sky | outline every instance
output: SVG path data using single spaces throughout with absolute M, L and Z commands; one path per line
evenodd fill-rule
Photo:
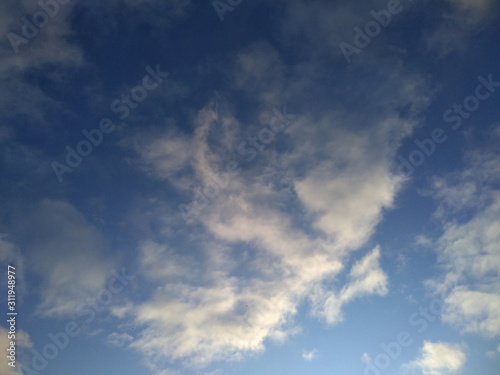
M 0 7 L 0 262 L 1 266 L 0 375 L 188 375 L 305 374 L 328 375 L 497 375 L 500 367 L 500 115 L 500 2 L 493 0 L 202 0 L 1 0 Z

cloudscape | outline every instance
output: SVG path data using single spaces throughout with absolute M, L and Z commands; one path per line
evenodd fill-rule
M 500 3 L 494 0 L 274 0 L 32 0 L 0 2 L 0 246 L 2 319 L 0 325 L 0 375 L 169 375 L 210 374 L 497 375 L 500 364 L 500 73 L 499 67 Z

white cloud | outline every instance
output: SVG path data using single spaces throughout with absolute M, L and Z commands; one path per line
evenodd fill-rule
M 124 145 L 134 149 L 140 156 L 140 160 L 137 162 L 142 169 L 156 178 L 168 180 L 176 186 L 180 188 L 190 188 L 182 185 L 183 179 L 182 175 L 190 166 L 190 161 L 192 157 L 192 142 L 188 137 L 177 132 L 171 128 L 164 134 L 156 134 L 138 135 L 130 141 L 125 143 Z
M 316 227 L 326 233 L 331 233 L 342 248 L 356 248 L 363 244 L 372 233 L 373 223 L 377 221 L 384 207 L 390 207 L 397 185 L 388 174 L 384 175 L 383 167 L 369 171 L 362 171 L 360 175 L 352 174 L 347 175 L 343 178 L 334 178 L 335 166 L 333 162 L 326 162 L 313 169 L 305 179 L 296 183 L 295 188 L 299 197 L 310 212 L 316 214 L 318 217 L 315 223 Z M 358 145 L 359 149 L 363 149 L 363 145 Z
M 106 342 L 109 346 L 116 347 L 123 347 L 128 342 L 133 340 L 132 336 L 126 333 L 117 333 L 115 332 L 107 336 L 107 340 Z
M 380 250 L 378 246 L 373 251 L 354 264 L 349 274 L 349 282 L 339 292 L 329 291 L 325 292 L 321 287 L 317 289 L 312 297 L 313 303 L 313 314 L 324 317 L 327 323 L 332 324 L 339 322 L 343 319 L 341 311 L 342 305 L 358 297 L 371 294 L 384 295 L 388 292 L 387 285 L 387 276 L 381 269 L 379 264 Z
M 313 351 L 303 351 L 302 354 L 303 359 L 305 359 L 307 361 L 311 361 L 316 357 L 316 353 L 317 353 L 316 349 L 311 350 Z
M 479 333 L 489 337 L 500 336 L 500 295 L 493 293 L 486 293 L 475 291 L 471 291 L 465 288 L 455 288 L 445 300 L 446 308 L 442 318 L 445 322 L 462 327 L 465 332 L 470 332 Z
M 131 345 L 145 355 L 147 362 L 178 361 L 188 365 L 202 366 L 218 360 L 239 360 L 250 354 L 262 352 L 269 341 L 282 342 L 301 330 L 296 321 L 299 304 L 311 296 L 311 313 L 330 324 L 342 321 L 342 306 L 366 295 L 386 295 L 388 282 L 387 276 L 380 266 L 380 247 L 364 248 L 386 211 L 391 208 L 404 179 L 393 174 L 393 157 L 402 140 L 410 134 L 417 121 L 415 113 L 427 105 L 430 97 L 425 80 L 397 65 L 374 72 L 380 81 L 372 87 L 363 86 L 361 102 L 366 110 L 356 113 L 331 99 L 322 107 L 301 89 L 319 65 L 306 68 L 284 66 L 279 51 L 270 45 L 258 44 L 237 51 L 229 60 L 232 65 L 224 72 L 236 86 L 258 102 L 255 108 L 246 105 L 243 116 L 219 93 L 196 113 L 190 134 L 181 137 L 181 144 L 189 144 L 191 155 L 170 155 L 165 146 L 177 140 L 177 134 L 170 140 L 163 134 L 135 149 L 140 161 L 148 160 L 147 173 L 154 178 L 166 180 L 182 196 L 189 194 L 186 205 L 193 196 L 193 187 L 204 187 L 213 182 L 213 173 L 224 170 L 226 161 L 237 159 L 242 170 L 199 214 L 194 225 L 187 228 L 176 209 L 151 210 L 147 217 L 158 216 L 160 239 L 143 243 L 138 247 L 139 274 L 154 285 L 153 297 L 119 310 L 121 316 L 134 317 L 138 325 L 145 327 Z M 287 112 L 300 115 L 250 162 L 237 153 L 238 144 L 267 126 L 282 92 L 289 99 Z M 296 75 L 290 88 L 285 78 L 291 70 Z M 332 237 L 331 244 L 322 248 L 321 238 Z M 308 12 L 324 12 L 323 8 L 313 4 Z M 400 108 L 410 108 L 408 117 L 400 117 Z M 164 205 L 162 198 L 153 197 L 156 206 Z M 332 23 L 328 17 L 320 17 L 326 26 Z M 291 104 L 299 102 L 302 113 Z M 359 259 L 351 268 L 345 269 L 355 259 Z M 339 101 L 346 93 L 337 93 Z M 169 225 L 161 224 L 164 217 Z M 186 240 L 179 240 L 180 233 Z
M 491 205 L 481 210 L 468 222 L 461 224 L 455 223 L 449 224 L 438 242 L 439 248 L 440 260 L 449 270 L 444 278 L 454 281 L 457 285 L 448 295 L 445 300 L 446 306 L 442 317 L 444 321 L 461 327 L 464 331 L 478 333 L 488 336 L 495 336 L 500 335 L 500 284 L 500 220 L 500 196 L 497 192 L 492 197 Z
M 202 234 L 189 234 L 190 240 L 182 245 L 167 246 L 160 241 L 141 247 L 141 273 L 158 284 L 152 299 L 129 308 L 127 314 L 135 317 L 137 323 L 148 327 L 130 345 L 145 354 L 148 362 L 180 360 L 189 365 L 202 366 L 218 360 L 239 360 L 248 354 L 261 352 L 269 340 L 281 342 L 301 330 L 295 323 L 298 304 L 314 289 L 313 314 L 332 324 L 342 320 L 342 305 L 365 295 L 387 293 L 387 276 L 379 266 L 380 249 L 376 248 L 355 264 L 349 272 L 347 285 L 336 285 L 337 294 L 326 289 L 343 270 L 351 251 L 364 245 L 381 219 L 384 209 L 389 209 L 402 181 L 390 173 L 390 157 L 402 134 L 393 135 L 410 124 L 390 120 L 382 122 L 373 137 L 345 132 L 337 128 L 333 146 L 328 142 L 315 142 L 315 138 L 332 139 L 331 130 L 327 131 L 327 121 L 321 124 L 311 143 L 299 127 L 313 132 L 316 127 L 304 119 L 302 124 L 282 134 L 284 138 L 300 140 L 286 162 L 271 149 L 263 153 L 238 176 L 232 179 L 229 186 L 221 191 L 197 217 Z M 233 122 L 234 128 L 223 130 L 224 119 L 232 116 L 219 109 L 218 114 L 211 106 L 201 112 L 193 138 L 197 150 L 192 156 L 191 165 L 194 169 L 190 179 L 203 187 L 210 182 L 212 173 L 221 170 L 244 136 L 233 136 L 242 130 Z M 307 221 L 314 223 L 313 236 L 300 229 L 283 207 L 288 200 L 296 211 L 305 207 Z M 189 254 L 195 251 L 203 261 L 199 264 L 183 256 L 173 256 L 179 252 L 178 246 Z M 333 239 L 327 250 L 321 248 L 319 239 L 331 233 Z M 304 163 L 321 167 L 310 168 L 302 179 L 296 179 Z M 332 170 L 328 170 L 328 162 L 318 160 L 337 159 L 342 167 L 331 164 Z M 148 261 L 153 253 L 160 257 L 157 262 Z M 170 211 L 166 216 L 179 215 Z M 195 270 L 183 272 L 186 267 Z M 287 187 L 278 190 L 279 184 Z M 195 280 L 188 280 L 195 273 Z M 185 223 L 177 223 L 181 229 Z M 387 145 L 392 138 L 393 146 Z M 287 167 L 280 166 L 282 160 Z M 151 172 L 155 173 L 153 162 Z
M 435 343 L 427 341 L 424 341 L 424 345 L 421 349 L 421 354 L 419 358 L 402 366 L 404 368 L 413 369 L 411 368 L 419 369 L 425 375 L 443 375 L 458 371 L 462 368 L 466 361 L 466 356 L 463 350 L 462 346 L 439 342 Z
M 223 99 L 210 101 L 187 127 L 193 129 L 192 135 L 171 131 L 144 138 L 134 138 L 128 145 L 138 153 L 137 162 L 150 177 L 167 181 L 181 194 L 212 181 L 213 172 L 223 169 L 224 163 L 231 159 L 239 143 L 253 131 L 258 132 L 283 92 L 303 109 L 300 119 L 278 136 L 282 154 L 271 144 L 200 214 L 196 230 L 175 227 L 178 212 L 164 209 L 164 196 L 152 197 L 154 207 L 147 218 L 162 214 L 158 238 L 142 241 L 137 248 L 137 265 L 143 279 L 152 284 L 153 295 L 112 309 L 118 318 L 132 318 L 144 328 L 135 340 L 128 334 L 110 334 L 110 343 L 123 345 L 127 342 L 146 355 L 152 366 L 164 360 L 180 360 L 190 364 L 203 365 L 215 360 L 237 360 L 248 354 L 261 352 L 270 339 L 280 343 L 301 330 L 295 321 L 299 304 L 313 291 L 312 312 L 331 324 L 341 321 L 343 305 L 365 295 L 386 295 L 387 276 L 380 266 L 380 250 L 377 246 L 358 260 L 348 271 L 345 267 L 366 244 L 386 210 L 390 209 L 403 180 L 392 173 L 392 159 L 402 139 L 410 134 L 417 121 L 414 112 L 428 105 L 429 97 L 424 79 L 401 68 L 398 63 L 376 71 L 378 82 L 371 87 L 364 82 L 360 87 L 364 111 L 358 114 L 334 101 L 350 94 L 338 92 L 319 112 L 317 96 L 302 93 L 310 74 L 323 71 L 315 58 L 308 66 L 285 67 L 279 50 L 263 42 L 238 50 L 228 59 L 232 65 L 224 74 L 233 79 L 234 87 L 252 96 L 260 107 L 243 109 L 251 114 L 246 118 L 230 108 Z M 64 202 L 46 200 L 39 204 L 23 226 L 35 229 L 28 250 L 42 277 L 40 314 L 57 316 L 71 314 L 84 297 L 94 296 L 109 275 L 113 263 L 106 258 L 105 244 L 99 233 L 76 208 Z M 282 39 L 315 56 L 330 51 L 343 60 L 337 43 L 352 37 L 352 26 L 360 24 L 368 12 L 359 13 L 352 1 L 341 4 L 290 1 L 281 27 Z M 23 56 L 7 58 L 5 73 L 20 68 L 27 70 L 48 63 L 56 63 L 69 67 L 81 67 L 85 62 L 79 47 L 66 45 L 71 29 L 64 14 L 52 29 L 29 44 Z M 44 103 L 46 96 L 21 82 L 31 102 Z M 181 16 L 190 4 L 189 0 L 173 1 L 174 15 Z M 154 0 L 127 0 L 126 4 L 135 12 L 143 12 L 136 5 Z M 334 239 L 327 250 L 320 248 L 320 240 L 328 235 Z M 113 1 L 92 10 L 96 14 L 121 2 Z M 5 97 L 4 106 L 27 102 Z M 410 117 L 400 117 L 401 108 L 409 108 Z M 306 40 L 299 44 L 295 38 L 304 31 Z M 339 277 L 345 271 L 347 280 L 344 286 Z M 11 88 L 19 87 L 19 82 L 12 79 Z M 110 18 L 105 27 L 117 26 Z M 31 114 L 43 118 L 41 109 Z M 185 242 L 177 240 L 185 234 Z
M 439 202 L 436 217 L 444 221 L 444 232 L 436 242 L 436 248 L 439 262 L 445 271 L 444 277 L 428 283 L 434 290 L 443 294 L 445 306 L 442 316 L 442 320 L 468 332 L 476 333 L 489 337 L 500 336 L 500 193 L 495 187 L 500 179 L 499 159 L 494 147 L 466 153 L 469 166 L 461 172 L 447 175 L 433 179 L 433 197 Z M 443 286 L 452 284 L 452 288 Z
M 167 246 L 158 244 L 148 240 L 140 245 L 140 260 L 142 269 L 147 276 L 154 280 L 170 280 L 182 278 L 191 279 L 197 276 L 198 272 L 196 271 L 199 266 L 193 257 L 178 255 L 173 250 L 168 248 Z
M 489 351 L 485 353 L 486 355 L 487 356 L 491 358 L 495 358 L 499 356 L 500 354 L 500 345 L 496 348 L 497 349 L 493 351 Z
M 429 238 L 423 235 L 417 235 L 414 240 L 415 244 L 425 247 L 430 247 L 432 244 L 433 246 L 433 241 Z
M 388 292 L 387 287 L 387 276 L 380 268 L 379 260 L 380 256 L 380 248 L 377 246 L 372 252 L 359 261 L 353 266 L 349 275 L 351 281 L 343 290 L 341 294 L 345 300 L 350 300 L 356 297 L 369 294 L 373 294 L 384 295 Z
M 365 352 L 365 354 L 364 352 L 361 358 L 361 361 L 364 363 L 368 363 L 372 361 L 372 360 L 369 354 Z

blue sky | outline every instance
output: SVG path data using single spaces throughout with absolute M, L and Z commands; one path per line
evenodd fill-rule
M 0 3 L 0 193 L 0 256 L 4 318 L 0 324 L 0 347 L 5 355 L 15 340 L 15 363 L 2 356 L 0 375 L 116 374 L 133 375 L 223 374 L 462 375 L 496 375 L 500 366 L 500 137 L 499 2 L 492 0 L 372 0 L 360 2 L 338 0 L 241 0 L 199 0 L 5 1 Z M 14 339 L 8 337 L 8 265 L 15 267 L 16 319 Z

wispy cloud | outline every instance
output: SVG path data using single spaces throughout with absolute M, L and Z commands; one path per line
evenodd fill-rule
M 126 333 L 117 333 L 115 332 L 107 336 L 107 344 L 113 347 L 122 347 L 134 338 L 132 336 Z
M 180 131 L 180 124 L 170 123 L 175 130 L 156 134 L 152 138 L 138 132 L 127 143 L 136 153 L 136 164 L 151 180 L 159 181 L 175 195 L 191 199 L 196 188 L 207 186 L 232 158 L 238 157 L 241 173 L 199 213 L 195 227 L 188 229 L 178 211 L 170 206 L 163 195 L 152 194 L 143 207 L 132 207 L 135 222 L 148 223 L 151 219 L 157 223 L 156 240 L 140 242 L 138 274 L 154 286 L 150 297 L 131 303 L 120 315 L 134 318 L 143 329 L 130 346 L 143 353 L 150 364 L 177 360 L 187 365 L 204 366 L 218 360 L 239 360 L 250 354 L 263 351 L 268 342 L 283 342 L 300 331 L 301 327 L 297 320 L 299 303 L 310 301 L 312 315 L 329 324 L 339 323 L 344 319 L 341 306 L 367 295 L 384 296 L 388 291 L 388 277 L 380 262 L 384 250 L 377 246 L 365 247 L 387 210 L 391 208 L 406 179 L 394 174 L 393 158 L 402 140 L 410 134 L 417 121 L 417 112 L 429 104 L 429 88 L 423 77 L 396 66 L 376 71 L 377 84 L 363 87 L 363 97 L 352 96 L 353 101 L 361 101 L 366 111 L 355 113 L 342 103 L 342 93 L 332 93 L 338 100 L 318 101 L 303 93 L 312 72 L 322 68 L 322 63 L 313 60 L 309 69 L 285 66 L 281 51 L 266 43 L 257 43 L 239 49 L 219 68 L 235 87 L 256 99 L 246 105 L 242 115 L 222 92 L 214 94 L 190 116 L 190 131 Z M 299 116 L 271 143 L 263 146 L 251 163 L 244 162 L 250 154 L 234 154 L 242 140 L 247 140 L 269 124 L 271 109 L 280 105 L 286 99 L 288 111 Z M 320 240 L 328 236 L 332 239 L 326 250 Z M 312 4 L 309 12 L 324 12 L 323 8 Z M 292 72 L 296 78 L 293 85 L 285 77 Z M 405 117 L 398 114 L 401 107 L 409 108 Z M 287 10 L 305 5 L 293 2 Z M 291 18 L 284 18 L 290 28 Z
M 60 201 L 46 199 L 40 202 L 32 211 L 21 218 L 17 228 L 22 233 L 30 232 L 33 236 L 31 241 L 27 241 L 26 248 L 25 260 L 29 260 L 30 267 L 36 264 L 35 268 L 41 277 L 41 286 L 35 291 L 40 294 L 41 300 L 37 308 L 37 313 L 44 316 L 73 316 L 78 306 L 88 297 L 95 295 L 104 287 L 110 271 L 113 267 L 113 261 L 104 254 L 104 241 L 100 234 L 93 225 L 89 223 L 81 213 L 68 203 Z
M 447 5 L 446 9 L 442 10 L 442 22 L 433 30 L 427 30 L 424 40 L 428 50 L 433 52 L 442 58 L 447 56 L 453 52 L 458 52 L 463 55 L 467 51 L 472 35 L 482 29 L 493 19 L 493 15 L 498 9 L 498 5 L 496 1 L 492 0 L 447 0 L 445 5 Z
M 369 295 L 373 294 L 384 295 L 388 292 L 387 285 L 387 276 L 380 268 L 379 262 L 380 254 L 380 249 L 377 247 L 371 252 L 353 266 L 349 274 L 349 281 L 339 292 L 329 291 L 325 291 L 320 288 L 315 291 L 311 298 L 313 302 L 313 314 L 325 318 L 326 322 L 330 324 L 336 323 L 343 320 L 343 316 L 341 310 L 342 305 L 364 295 Z
M 316 349 L 315 349 L 311 351 L 303 351 L 302 354 L 303 359 L 305 359 L 307 361 L 311 361 L 316 357 L 316 353 L 317 353 Z
M 437 249 L 440 263 L 447 271 L 442 279 L 454 282 L 457 286 L 447 293 L 445 309 L 442 316 L 443 320 L 468 332 L 473 332 L 492 337 L 500 335 L 500 293 L 500 258 L 498 247 L 500 240 L 500 193 L 495 187 L 500 180 L 499 159 L 494 149 L 486 148 L 482 150 L 471 150 L 468 155 L 469 165 L 464 171 L 434 179 L 434 196 L 441 201 L 437 213 L 444 222 L 444 232 L 437 242 Z M 442 282 L 435 280 L 429 284 L 439 292 Z
M 388 2 L 369 0 L 360 5 L 348 0 L 305 0 L 253 1 L 239 8 L 221 25 L 210 2 L 201 5 L 191 0 L 93 0 L 69 3 L 16 55 L 6 39 L 0 46 L 0 75 L 1 165 L 16 180 L 13 186 L 1 183 L 9 193 L 0 212 L 9 222 L 0 233 L 0 259 L 30 270 L 37 283 L 29 292 L 38 297 L 33 308 L 35 318 L 57 319 L 75 314 L 76 308 L 103 289 L 113 268 L 123 256 L 133 265 L 136 286 L 120 296 L 121 303 L 110 307 L 110 326 L 92 328 L 92 335 L 110 348 L 136 351 L 155 375 L 181 374 L 168 366 L 211 371 L 213 363 L 239 361 L 263 352 L 270 344 L 282 344 L 304 332 L 304 319 L 314 319 L 327 326 L 351 322 L 347 307 L 389 295 L 390 279 L 414 268 L 413 259 L 405 252 L 391 260 L 382 241 L 405 233 L 377 233 L 388 213 L 408 198 L 402 192 L 413 180 L 398 174 L 395 159 L 399 149 L 414 132 L 418 132 L 436 104 L 440 75 L 423 67 L 417 49 L 444 58 L 457 51 L 465 53 L 474 34 L 487 24 L 497 6 L 493 0 L 408 1 L 398 15 L 347 68 L 339 43 L 353 40 L 353 28 L 373 21 L 373 9 L 387 9 Z M 434 176 L 426 193 L 438 203 L 432 219 L 444 225 L 441 235 L 408 235 L 416 244 L 436 251 L 443 274 L 428 283 L 432 291 L 444 293 L 442 320 L 462 330 L 490 337 L 500 336 L 500 261 L 498 256 L 500 204 L 498 152 L 491 148 L 466 154 L 471 163 L 462 171 Z M 54 187 L 44 177 L 54 178 L 50 165 L 57 142 L 67 143 L 74 129 L 104 114 L 113 98 L 130 93 L 119 89 L 138 84 L 135 72 L 153 52 L 162 57 L 172 76 L 130 117 L 130 124 L 117 124 L 117 138 L 88 159 L 90 175 L 82 168 L 80 178 Z M 420 356 L 406 368 L 436 375 L 461 369 L 465 362 L 464 346 L 425 342 Z M 218 182 L 234 160 L 238 170 L 227 185 L 210 195 L 209 201 L 188 227 L 178 209 L 180 203 L 201 202 L 199 192 Z M 21 14 L 34 15 L 38 2 L 25 1 L 0 3 L 0 34 L 21 29 Z M 245 12 L 265 15 L 273 23 L 254 34 L 224 32 Z M 296 116 L 267 143 L 265 136 L 286 103 L 286 110 Z M 296 353 L 316 365 L 320 348 Z M 191 49 L 200 29 L 212 43 Z M 425 18 L 426 22 L 414 35 L 400 30 Z M 200 21 L 187 33 L 179 32 L 191 15 Z M 406 284 L 410 302 L 418 299 L 418 292 Z M 216 23 L 205 30 L 204 12 Z M 108 208 L 111 219 L 93 219 Z M 123 231 L 129 238 L 121 249 Z M 270 31 L 273 41 L 263 38 Z M 29 189 L 29 198 L 19 196 Z M 362 361 L 371 362 L 366 352 Z

